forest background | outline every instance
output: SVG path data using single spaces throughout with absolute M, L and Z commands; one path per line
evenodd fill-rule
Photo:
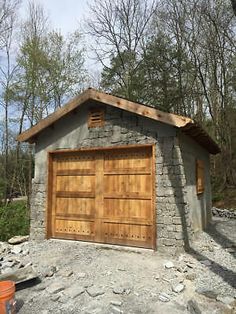
M 89 1 L 89 17 L 73 32 L 65 35 L 50 26 L 50 17 L 45 13 L 45 9 L 36 1 L 29 1 L 24 19 L 20 19 L 19 11 L 22 5 L 21 0 L 0 0 L 0 201 L 2 205 L 0 215 L 5 217 L 3 225 L 16 212 L 16 208 L 21 208 L 16 219 L 27 216 L 27 206 L 16 206 L 7 213 L 9 200 L 18 196 L 30 196 L 33 166 L 34 147 L 30 144 L 19 143 L 15 140 L 17 135 L 60 107 L 69 99 L 90 86 L 120 96 L 155 107 L 161 110 L 188 116 L 197 121 L 215 140 L 221 148 L 221 153 L 211 158 L 211 175 L 213 190 L 213 201 L 218 206 L 232 208 L 236 208 L 236 18 L 234 14 L 236 7 L 235 1 L 215 0 L 103 0 Z M 86 67 L 88 54 L 93 56 L 98 66 L 92 71 Z M 10 226 L 6 232 L 11 233 Z

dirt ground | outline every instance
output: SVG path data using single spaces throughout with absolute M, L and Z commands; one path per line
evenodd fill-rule
M 204 313 L 209 314 L 236 313 L 236 265 L 235 261 L 236 239 L 236 219 L 227 220 L 217 218 L 207 232 L 202 233 L 189 252 L 175 256 L 149 250 L 58 240 L 46 240 L 40 243 L 28 242 L 21 244 L 21 253 L 13 255 L 12 246 L 2 253 L 3 259 L 2 268 L 7 261 L 17 257 L 22 266 L 31 263 L 39 275 L 39 282 L 30 286 L 24 286 L 16 292 L 17 308 L 17 314 L 55 314 L 59 313 L 110 314 L 122 313 L 127 314 L 151 313 L 161 314 Z

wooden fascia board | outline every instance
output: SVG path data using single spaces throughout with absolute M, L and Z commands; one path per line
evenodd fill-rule
M 51 125 L 59 119 L 76 108 L 81 104 L 88 100 L 90 98 L 91 90 L 89 89 L 84 92 L 78 96 L 74 98 L 65 105 L 47 117 L 31 128 L 18 135 L 16 139 L 20 142 L 28 141 L 37 134 L 43 130 Z
M 78 96 L 73 99 L 61 108 L 46 118 L 42 120 L 37 124 L 19 135 L 18 134 L 17 140 L 21 142 L 28 141 L 40 132 L 51 125 L 59 119 L 68 113 L 76 109 L 80 105 L 86 101 L 90 99 L 118 108 L 152 119 L 173 126 L 180 128 L 188 124 L 194 124 L 194 121 L 190 118 L 177 115 L 170 113 L 163 112 L 157 109 L 148 107 L 144 105 L 136 103 L 111 95 L 103 93 L 93 89 L 88 89 Z
M 163 112 L 157 109 L 153 108 L 124 99 L 111 95 L 99 92 L 95 90 L 91 90 L 91 93 L 92 99 L 114 107 L 122 109 L 154 120 L 174 126 L 178 127 L 182 127 L 190 123 L 194 123 L 194 121 L 190 118 L 177 115 L 170 113 Z
M 78 96 L 74 98 L 61 108 L 46 118 L 42 120 L 36 125 L 17 136 L 17 140 L 21 142 L 26 141 L 30 142 L 34 142 L 37 134 L 54 123 L 68 113 L 69 113 L 85 102 L 90 99 L 95 101 L 131 112 L 175 127 L 182 129 L 182 131 L 192 137 L 203 146 L 212 154 L 216 154 L 221 151 L 218 146 L 208 134 L 191 119 L 187 117 L 181 116 L 175 114 L 163 112 L 157 109 L 148 107 L 144 105 L 140 104 L 115 96 L 100 92 L 96 90 L 90 88 L 88 89 Z

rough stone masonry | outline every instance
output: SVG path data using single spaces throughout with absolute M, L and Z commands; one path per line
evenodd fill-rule
M 156 164 L 156 197 L 155 204 L 156 208 L 157 240 L 157 248 L 183 248 L 193 237 L 194 231 L 194 215 L 191 213 L 196 210 L 200 210 L 201 203 L 209 203 L 204 194 L 201 200 L 196 199 L 195 203 L 191 203 L 195 198 L 190 196 L 193 190 L 192 184 L 195 184 L 195 178 L 192 174 L 192 182 L 188 182 L 188 171 L 194 167 L 195 157 L 195 152 L 209 163 L 209 157 L 205 150 L 192 140 L 189 141 L 188 148 L 194 146 L 192 150 L 192 159 L 188 159 L 191 153 L 184 151 L 185 147 L 184 143 L 185 137 L 180 136 L 176 129 L 171 126 L 115 108 L 107 106 L 105 113 L 105 125 L 101 128 L 87 128 L 88 105 L 84 104 L 78 109 L 76 114 L 69 114 L 62 119 L 56 122 L 53 128 L 48 128 L 39 134 L 36 142 L 35 151 L 35 176 L 33 180 L 31 203 L 31 239 L 40 240 L 45 238 L 46 213 L 47 165 L 47 151 L 53 150 L 82 148 L 83 147 L 101 147 L 116 146 L 134 144 L 155 144 L 156 148 L 156 154 L 155 158 Z M 210 187 L 210 183 L 206 182 L 206 192 L 209 192 Z

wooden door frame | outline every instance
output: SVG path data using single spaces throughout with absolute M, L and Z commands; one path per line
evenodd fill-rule
M 45 218 L 46 226 L 46 239 L 51 238 L 52 234 L 52 229 L 51 212 L 52 202 L 53 180 L 53 169 L 54 171 L 53 162 L 54 161 L 53 157 L 58 154 L 74 153 L 96 151 L 117 150 L 121 149 L 144 148 L 151 148 L 152 156 L 152 175 L 153 173 L 152 182 L 153 186 L 152 193 L 152 202 L 153 224 L 153 250 L 158 249 L 156 244 L 157 242 L 156 211 L 156 156 L 155 151 L 156 145 L 155 143 L 152 144 L 124 145 L 116 146 L 100 147 L 87 147 L 76 149 L 64 149 L 52 150 L 47 152 L 47 185 L 46 192 L 47 198 Z
M 46 193 L 47 197 L 46 214 L 46 235 L 46 239 L 47 239 L 51 238 L 52 234 L 51 215 L 51 210 L 48 210 L 51 208 L 52 204 L 52 200 L 53 182 L 53 153 L 52 155 L 49 151 L 47 154 L 47 171 L 48 169 L 47 176 L 47 184 Z

